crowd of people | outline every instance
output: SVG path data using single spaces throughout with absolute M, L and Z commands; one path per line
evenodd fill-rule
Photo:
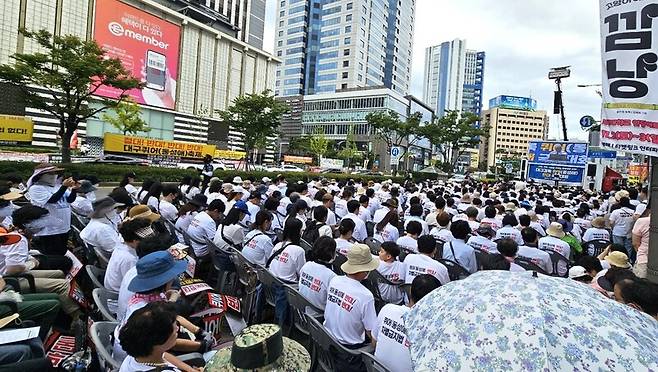
M 78 237 L 109 257 L 103 282 L 104 288 L 118 294 L 117 317 L 119 324 L 115 331 L 113 357 L 122 362 L 121 371 L 179 370 L 192 372 L 203 366 L 186 364 L 179 355 L 199 351 L 215 365 L 213 337 L 182 313 L 178 277 L 187 270 L 185 261 L 176 260 L 167 250 L 175 243 L 188 243 L 189 254 L 197 259 L 196 277 L 205 279 L 215 268 L 210 258 L 218 252 L 238 252 L 251 264 L 295 288 L 310 304 L 306 314 L 321 320 L 327 333 L 346 348 L 370 352 L 392 371 L 413 370 L 404 333 L 404 314 L 425 295 L 446 284 L 481 270 L 533 271 L 583 283 L 611 300 L 623 303 L 658 320 L 658 285 L 647 280 L 651 210 L 647 188 L 619 187 L 608 195 L 578 188 L 516 182 L 483 183 L 467 179 L 462 182 L 433 181 L 379 182 L 357 179 L 342 181 L 320 178 L 288 183 L 283 175 L 275 178 L 222 180 L 204 174 L 202 178 L 186 177 L 176 183 L 142 179 L 131 171 L 108 196 L 98 198 L 96 177 L 62 177 L 64 171 L 53 164 L 40 164 L 25 184 L 19 177 L 6 175 L 0 190 L 0 275 L 19 284 L 15 291 L 28 290 L 31 284 L 19 275 L 26 273 L 33 275 L 36 294 L 23 294 L 17 311 L 22 320 L 35 320 L 41 327 L 39 338 L 43 341 L 62 312 L 73 320 L 84 316 L 82 309 L 69 297 L 71 260 L 66 255 L 70 247 L 72 217 L 87 222 Z M 273 338 L 290 347 L 288 353 L 277 350 L 278 362 L 310 367 L 309 357 L 300 345 L 280 335 L 280 330 L 250 324 L 235 340 L 250 332 Z M 33 339 L 23 355 L 0 344 L 0 364 L 43 359 L 43 351 Z M 273 323 L 283 326 L 293 321 L 284 286 L 272 286 L 275 303 Z M 337 368 L 343 371 L 365 370 L 359 355 L 336 355 Z M 234 344 L 233 349 L 221 349 L 215 356 L 229 364 L 241 359 L 233 354 L 245 352 Z M 258 287 L 257 313 L 262 315 L 264 288 Z M 10 316 L 11 310 L 0 302 L 0 317 Z M 181 337 L 178 327 L 185 328 L 192 337 Z M 381 278 L 374 287 L 367 285 L 374 276 Z

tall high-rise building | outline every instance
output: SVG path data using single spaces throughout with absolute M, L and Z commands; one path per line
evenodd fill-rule
M 481 116 L 483 101 L 483 85 L 485 56 L 485 52 L 478 52 L 471 50 L 467 50 L 465 55 L 466 59 L 465 64 L 465 69 L 463 90 L 462 97 L 462 111 L 472 113 L 478 116 Z M 477 126 L 481 125 L 478 121 Z
M 275 54 L 284 61 L 277 70 L 275 93 L 281 96 L 329 93 L 344 89 L 373 86 L 384 86 L 405 95 L 409 89 L 413 40 L 413 28 L 415 12 L 415 0 L 375 0 L 365 3 L 352 0 L 277 0 L 277 16 L 275 36 Z

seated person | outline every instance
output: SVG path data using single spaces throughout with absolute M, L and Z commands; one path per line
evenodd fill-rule
M 299 284 L 299 293 L 303 296 L 317 308 L 323 311 L 326 307 L 327 293 L 327 288 L 330 282 L 336 275 L 333 271 L 332 264 L 336 255 L 336 242 L 330 237 L 326 236 L 322 236 L 315 241 L 311 250 L 306 253 L 306 262 L 302 268 L 300 273 Z M 307 311 L 310 315 L 314 316 L 323 315 L 310 311 L 310 307 Z
M 75 201 L 71 203 L 71 207 L 72 211 L 80 215 L 85 217 L 89 217 L 93 212 L 93 208 L 92 203 L 95 199 L 95 195 L 94 192 L 96 189 L 89 180 L 82 180 L 78 189 L 77 194 Z
M 380 266 L 376 269 L 386 279 L 394 283 L 399 283 L 404 282 L 405 278 L 406 270 L 404 263 L 399 261 L 400 249 L 396 243 L 388 241 L 383 243 L 382 242 L 379 252 Z M 379 287 L 380 293 L 384 302 L 400 304 L 404 298 L 404 293 L 398 286 L 394 286 L 380 282 Z
M 104 285 L 106 289 L 115 292 L 119 292 L 121 281 L 129 270 L 136 265 L 138 258 L 135 250 L 138 244 L 142 239 L 155 236 L 155 232 L 151 227 L 151 221 L 145 218 L 137 218 L 124 222 L 121 226 L 119 230 L 124 241 L 116 246 L 109 260 L 104 278 Z
M 445 242 L 449 242 L 455 239 L 454 238 L 450 230 L 450 224 L 451 218 L 450 214 L 445 212 L 441 212 L 437 217 L 437 222 L 438 226 L 433 228 L 430 233 L 432 235 L 437 239 Z
M 498 253 L 496 249 L 496 243 L 492 241 L 492 240 L 496 233 L 490 226 L 485 224 L 481 224 L 479 228 L 475 232 L 476 235 L 473 235 L 468 239 L 467 244 L 472 247 L 481 251 L 488 253 Z
M 471 231 L 471 229 L 467 221 L 459 220 L 451 224 L 450 231 L 455 239 L 444 244 L 443 251 L 443 259 L 453 260 L 471 273 L 477 272 L 477 263 L 474 249 L 465 243 Z
M 405 258 L 404 265 L 406 270 L 405 275 L 405 283 L 411 283 L 416 276 L 423 274 L 429 274 L 437 278 L 443 284 L 450 282 L 448 271 L 445 266 L 433 258 L 436 250 L 436 241 L 434 237 L 430 235 L 420 236 L 418 243 L 419 254 L 410 254 Z
M 514 262 L 518 252 L 518 245 L 514 240 L 510 239 L 501 239 L 497 241 L 497 251 L 506 259 L 510 262 L 510 267 L 509 271 L 514 272 L 522 272 L 526 270 Z
M 399 238 L 396 243 L 402 249 L 406 249 L 412 252 L 417 253 L 418 249 L 417 241 L 422 232 L 422 226 L 419 221 L 412 220 L 407 223 L 406 228 L 406 235 Z
M 622 281 L 615 286 L 615 296 L 616 300 L 645 313 L 657 320 L 658 320 L 658 284 L 653 283 L 646 279 L 636 278 L 638 279 L 626 279 Z
M 518 247 L 517 256 L 529 260 L 543 270 L 548 274 L 553 273 L 553 264 L 550 255 L 545 251 L 538 249 L 538 243 L 539 235 L 536 229 L 529 227 L 527 227 L 521 230 L 522 237 L 524 241 L 524 245 Z
M 273 215 L 269 212 L 265 210 L 257 211 L 252 227 L 252 229 L 244 238 L 242 244 L 242 255 L 250 262 L 257 265 L 264 266 L 273 249 L 273 244 L 272 240 L 268 234 L 272 224 L 273 219 Z
M 124 204 L 117 203 L 110 197 L 106 197 L 93 202 L 94 211 L 90 215 L 90 221 L 80 233 L 80 238 L 88 244 L 109 253 L 111 253 L 115 247 L 121 240 L 120 235 L 118 231 L 118 227 L 120 223 L 120 218 L 116 209 Z
M 21 301 L 16 303 L 19 316 L 21 320 L 29 320 L 33 321 L 40 326 L 39 336 L 42 341 L 45 341 L 50 329 L 59 313 L 60 307 L 60 302 L 57 294 L 53 293 L 43 293 L 39 294 L 21 294 Z M 9 306 L 0 305 L 0 318 L 12 315 L 13 311 Z M 0 277 L 0 291 L 4 292 L 6 289 L 6 283 L 2 277 Z M 0 242 L 2 238 L 0 235 Z

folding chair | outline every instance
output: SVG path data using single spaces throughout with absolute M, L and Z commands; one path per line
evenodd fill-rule
M 311 250 L 313 245 L 312 244 L 308 242 L 303 239 L 300 239 L 300 244 L 299 244 L 301 248 L 303 248 L 305 252 L 307 252 Z
M 95 303 L 104 319 L 108 321 L 115 322 L 117 321 L 116 315 L 115 311 L 110 310 L 110 306 L 113 305 L 112 302 L 113 301 L 115 305 L 118 301 L 119 294 L 115 292 L 110 291 L 104 288 L 97 288 L 92 291 L 92 296 Z
M 483 269 L 483 265 L 489 258 L 489 253 L 482 250 L 478 248 L 473 247 L 476 258 L 476 263 L 478 270 L 482 270 Z
M 364 241 L 364 245 L 365 244 L 369 247 L 372 254 L 374 255 L 378 255 L 381 246 L 381 242 L 371 237 L 367 237 Z
M 333 271 L 338 275 L 344 275 L 344 273 L 341 268 L 341 265 L 346 262 L 347 262 L 347 257 L 339 253 L 337 253 L 335 257 L 334 261 L 332 265 L 333 267 Z
M 587 254 L 594 257 L 598 257 L 605 249 L 611 242 L 607 240 L 600 239 L 598 240 L 592 240 L 581 244 Z
M 277 241 L 282 242 L 283 240 L 283 229 L 279 228 L 275 228 L 274 231 L 277 237 Z
M 318 363 L 315 370 L 330 372 L 338 371 L 337 365 L 334 356 L 341 354 L 344 356 L 353 356 L 360 359 L 362 354 L 361 351 L 348 349 L 343 346 L 331 335 L 328 332 L 320 322 L 312 317 L 308 317 L 308 322 L 309 330 L 313 344 L 314 352 L 316 357 L 314 361 Z
M 516 264 L 529 271 L 533 271 L 546 275 L 548 275 L 545 270 L 540 267 L 530 259 L 525 257 L 516 257 L 514 261 Z
M 91 327 L 90 335 L 98 356 L 101 371 L 117 371 L 120 369 L 121 363 L 113 358 L 112 353 L 112 336 L 115 328 L 119 325 L 118 322 L 111 322 L 102 321 L 98 322 L 94 322 Z
M 375 305 L 376 311 L 378 314 L 382 307 L 389 303 L 389 302 L 384 299 L 381 294 L 381 286 L 387 285 L 393 287 L 398 290 L 402 283 L 395 283 L 390 281 L 386 278 L 377 270 L 374 270 L 369 273 L 368 277 L 363 284 L 371 291 L 375 300 Z
M 367 221 L 365 224 L 368 238 L 369 237 L 373 237 L 374 235 L 374 229 L 376 224 L 375 223 L 371 221 Z
M 80 230 L 84 229 L 89 222 L 89 218 L 78 214 L 79 213 L 71 212 L 71 223 L 72 227 L 74 226 Z
M 292 309 L 293 317 L 292 325 L 305 336 L 309 336 L 310 334 L 308 327 L 308 323 L 309 311 L 319 315 L 314 317 L 323 317 L 323 311 L 312 304 L 296 289 L 289 285 L 284 285 L 288 302 Z
M 366 367 L 367 372 L 393 372 L 387 368 L 384 364 L 373 355 L 372 354 L 363 352 L 362 355 L 362 359 Z
M 444 265 L 448 269 L 448 273 L 451 281 L 454 281 L 466 278 L 470 275 L 469 271 L 458 263 L 454 261 L 447 259 L 440 259 L 437 261 Z
M 94 288 L 101 288 L 105 289 L 104 284 L 104 277 L 106 270 L 97 267 L 92 265 L 85 265 L 85 269 L 88 275 L 92 282 Z
M 440 240 L 442 239 L 437 239 L 436 242 L 436 249 L 434 257 L 435 260 L 442 259 L 443 255 L 443 250 L 445 242 L 446 241 Z
M 568 272 L 571 265 L 570 261 L 564 256 L 554 251 L 550 250 L 544 250 L 548 253 L 553 265 L 553 271 L 552 276 L 564 277 L 568 277 Z
M 103 269 L 106 269 L 109 263 L 109 260 L 111 256 L 111 253 L 105 251 L 100 248 L 93 246 L 92 247 L 92 248 L 98 261 L 98 266 Z
M 243 288 L 242 303 L 242 313 L 247 324 L 251 324 L 253 310 L 256 297 L 256 290 L 258 282 L 258 272 L 259 268 L 252 264 L 238 251 L 234 251 L 231 257 L 231 259 L 236 269 L 237 280 Z
M 208 247 L 208 250 L 212 264 L 217 276 L 215 280 L 209 274 L 207 280 L 210 283 L 215 282 L 213 287 L 217 289 L 221 293 L 228 294 L 235 290 L 235 282 L 231 280 L 231 276 L 235 274 L 236 269 L 231 258 L 232 252 L 221 249 L 210 240 L 205 237 L 205 241 Z
M 405 259 L 407 255 L 414 254 L 415 252 L 405 247 L 400 246 L 400 254 L 398 258 L 400 262 L 404 262 Z

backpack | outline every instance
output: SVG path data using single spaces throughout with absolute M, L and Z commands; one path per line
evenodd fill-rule
M 320 236 L 319 232 L 319 228 L 326 225 L 322 223 L 315 221 L 310 221 L 311 223 L 306 228 L 302 236 L 302 239 L 312 245 L 319 237 Z

